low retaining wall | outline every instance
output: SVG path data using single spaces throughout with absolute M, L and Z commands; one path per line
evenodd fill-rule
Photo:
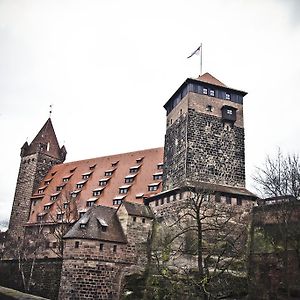
M 54 300 L 57 299 L 59 290 L 61 273 L 62 265 L 62 259 L 40 259 L 35 261 L 34 271 L 33 269 L 32 283 L 30 289 L 30 293 L 50 299 Z M 22 279 L 18 267 L 18 260 L 0 260 L 0 285 L 20 291 L 24 291 Z M 31 260 L 24 265 L 27 278 L 30 270 L 31 264 Z

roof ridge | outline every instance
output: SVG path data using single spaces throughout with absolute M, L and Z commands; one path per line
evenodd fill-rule
M 71 164 L 79 162 L 90 161 L 102 158 L 111 158 L 119 156 L 124 155 L 132 154 L 142 152 L 153 150 L 165 149 L 163 148 L 165 147 L 158 147 L 154 148 L 149 148 L 147 149 L 134 151 L 128 152 L 119 153 L 111 155 L 100 156 L 87 159 L 77 160 L 63 163 L 61 164 L 65 165 Z

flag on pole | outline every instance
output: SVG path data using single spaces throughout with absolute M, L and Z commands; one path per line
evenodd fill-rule
M 194 55 L 199 55 L 200 53 L 201 45 L 193 52 L 191 52 L 193 53 L 186 58 L 190 58 Z

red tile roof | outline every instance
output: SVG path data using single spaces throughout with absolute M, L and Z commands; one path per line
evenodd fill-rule
M 209 73 L 204 73 L 204 74 L 200 76 L 195 80 L 197 80 L 208 83 L 219 86 L 224 87 L 228 87 Z
M 113 199 L 119 196 L 125 196 L 124 201 L 139 203 L 143 203 L 143 198 L 139 195 L 143 194 L 149 196 L 154 195 L 161 192 L 161 183 L 156 191 L 150 191 L 148 186 L 154 183 L 160 183 L 162 180 L 154 180 L 153 175 L 161 171 L 158 167 L 163 161 L 163 148 L 154 148 L 145 150 L 102 157 L 66 163 L 53 166 L 44 179 L 37 190 L 32 196 L 32 200 L 36 200 L 32 204 L 29 223 L 36 223 L 39 215 L 45 211 L 44 206 L 49 204 L 50 201 L 54 202 L 43 219 L 47 223 L 56 218 L 56 214 L 60 212 L 62 205 L 73 191 L 78 196 L 74 198 L 79 212 L 88 209 L 87 202 L 92 198 L 98 198 L 95 203 L 96 205 L 113 206 Z M 128 192 L 120 195 L 120 188 L 126 186 L 128 186 Z M 125 182 L 125 177 L 132 177 L 128 175 L 135 175 L 132 182 Z M 63 187 L 56 200 L 51 200 L 51 196 L 56 195 L 61 187 Z M 106 179 L 108 180 L 106 185 L 100 185 L 99 181 L 102 181 Z M 38 194 L 38 189 L 44 188 L 43 194 Z M 112 172 L 111 176 L 104 175 L 107 171 Z M 81 189 L 76 185 L 79 183 L 84 183 Z

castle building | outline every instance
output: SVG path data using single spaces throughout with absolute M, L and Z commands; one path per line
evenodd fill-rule
M 172 209 L 186 194 L 190 188 L 199 188 L 213 194 L 214 201 L 241 207 L 251 205 L 257 197 L 245 188 L 245 156 L 243 110 L 243 98 L 247 93 L 228 87 L 208 73 L 194 79 L 187 79 L 164 105 L 167 115 L 165 142 L 164 147 L 64 163 L 66 152 L 65 147 L 59 147 L 50 118 L 45 124 L 29 146 L 26 141 L 21 151 L 21 161 L 16 190 L 9 227 L 9 235 L 21 239 L 35 227 L 42 227 L 47 237 L 46 246 L 41 253 L 41 257 L 53 257 L 54 250 L 59 246 L 63 249 L 60 299 L 90 299 L 94 294 L 103 295 L 102 299 L 117 299 L 121 280 L 125 272 L 142 267 L 145 262 L 147 240 L 152 231 L 152 219 L 158 216 L 162 217 L 172 214 Z M 64 236 L 64 243 L 60 245 L 54 232 L 64 223 L 68 223 L 70 229 Z

